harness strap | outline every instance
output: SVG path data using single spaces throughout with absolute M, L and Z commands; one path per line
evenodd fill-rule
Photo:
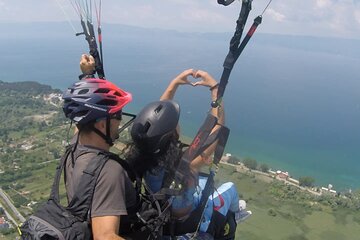
M 75 193 L 70 203 L 66 208 L 73 214 L 84 220 L 87 218 L 87 215 L 91 205 L 94 192 L 97 180 L 102 170 L 106 163 L 109 159 L 113 160 L 119 163 L 127 173 L 132 182 L 135 182 L 137 195 L 137 203 L 133 206 L 127 208 L 127 212 L 135 214 L 137 210 L 138 211 L 140 200 L 141 182 L 132 169 L 128 163 L 115 154 L 94 149 L 87 149 L 86 151 L 82 151 L 77 154 L 77 158 L 78 157 L 89 152 L 96 153 L 96 157 L 91 160 L 83 172 L 84 173 L 81 177 L 79 184 L 76 189 Z M 60 178 L 70 154 L 75 146 L 71 145 L 66 148 L 65 154 L 62 157 L 59 165 L 56 171 L 55 177 L 50 196 L 50 200 L 51 199 L 60 204 L 59 195 L 59 186 Z
M 192 232 L 196 232 L 198 231 L 200 227 L 201 221 L 203 217 L 206 205 L 209 197 L 213 192 L 215 188 L 214 183 L 215 171 L 211 170 L 210 169 L 210 174 L 199 172 L 199 176 L 207 177 L 207 181 L 203 190 L 199 205 L 195 211 L 193 212 L 195 212 L 193 216 L 196 220 L 198 224 L 196 230 Z M 224 152 L 224 148 L 225 148 L 230 131 L 227 127 L 223 126 L 219 129 L 218 136 L 218 142 L 215 151 L 214 157 L 213 161 L 216 166 L 219 162 Z M 219 194 L 220 198 L 220 203 L 219 210 L 224 204 L 224 199 Z
M 236 29 L 234 34 L 230 42 L 229 51 L 225 59 L 223 66 L 224 67 L 219 86 L 217 95 L 217 99 L 213 102 L 211 104 L 212 107 L 218 107 L 223 97 L 228 80 L 233 67 L 240 54 L 242 50 L 239 49 L 240 42 L 243 31 L 250 11 L 251 11 L 251 6 L 252 0 L 243 0 L 242 3 L 241 9 L 237 23 Z M 226 5 L 224 0 L 220 0 L 220 4 Z M 228 0 L 229 4 L 233 1 L 229 1 Z
M 213 162 L 216 166 L 220 161 L 223 155 L 228 138 L 230 133 L 230 129 L 224 126 L 222 126 L 218 135 L 218 141 L 217 145 L 215 149 L 213 161 Z
M 213 114 L 208 114 L 207 118 L 203 124 L 200 128 L 196 136 L 192 142 L 190 146 L 184 153 L 181 158 L 176 171 L 175 174 L 175 182 L 176 186 L 174 186 L 176 190 L 176 188 L 182 188 L 177 185 L 181 184 L 189 175 L 190 171 L 189 165 L 190 167 L 190 162 L 195 158 L 200 155 L 200 151 L 202 147 L 208 138 L 213 128 L 217 123 L 217 118 L 212 115 Z
M 140 177 L 138 176 L 137 175 L 133 168 L 129 165 L 129 163 L 122 159 L 117 155 L 113 153 L 109 152 L 107 153 L 106 153 L 109 158 L 115 161 L 120 164 L 125 171 L 126 171 L 128 176 L 133 183 L 135 183 L 136 195 L 136 204 L 135 204 L 131 207 L 127 207 L 127 211 L 129 215 L 131 214 L 135 214 L 139 209 L 141 203 L 140 198 L 142 183 Z

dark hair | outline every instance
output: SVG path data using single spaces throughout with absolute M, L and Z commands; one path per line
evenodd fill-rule
M 152 173 L 156 173 L 157 169 L 164 168 L 167 175 L 171 175 L 171 172 L 174 172 L 183 152 L 178 139 L 178 134 L 174 133 L 171 139 L 169 139 L 167 147 L 163 152 L 150 154 L 145 152 L 138 148 L 136 144 L 129 144 L 125 154 L 125 158 L 137 173 L 139 176 L 143 176 L 146 171 L 150 171 Z

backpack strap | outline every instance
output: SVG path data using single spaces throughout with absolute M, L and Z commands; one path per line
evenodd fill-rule
M 120 164 L 125 171 L 126 171 L 128 176 L 133 183 L 135 183 L 136 195 L 136 203 L 131 207 L 127 207 L 128 216 L 134 214 L 139 210 L 141 203 L 140 197 L 141 193 L 142 182 L 140 177 L 136 174 L 135 170 L 130 166 L 128 162 L 122 159 L 117 155 L 109 152 L 107 154 L 111 160 L 113 160 Z
M 133 182 L 137 181 L 138 177 L 136 173 L 133 168 L 129 165 L 129 163 L 121 158 L 116 154 L 109 152 L 105 154 L 107 154 L 109 158 L 119 163 L 126 172 L 127 172 L 128 176 L 132 182 Z
M 71 213 L 77 216 L 83 220 L 87 219 L 88 214 L 92 201 L 95 190 L 96 183 L 101 171 L 106 163 L 110 159 L 104 151 L 91 150 L 90 152 L 95 152 L 97 155 L 91 159 L 83 172 L 83 174 L 80 179 L 79 183 L 76 188 L 76 192 L 75 192 L 73 197 L 67 208 Z
M 66 150 L 60 161 L 60 162 L 56 169 L 56 172 L 50 195 L 50 199 L 48 200 L 52 200 L 60 204 L 59 193 L 59 184 L 61 175 L 65 165 L 68 157 L 72 150 L 72 145 L 68 145 L 70 146 L 67 146 Z
M 135 182 L 137 195 L 137 203 L 132 207 L 127 209 L 128 212 L 132 212 L 134 213 L 138 210 L 140 203 L 141 181 L 129 164 L 117 155 L 112 153 L 94 149 L 89 150 L 79 153 L 78 156 L 91 152 L 96 153 L 96 155 L 89 163 L 86 168 L 83 172 L 84 173 L 81 177 L 77 190 L 67 208 L 73 215 L 77 216 L 83 220 L 86 219 L 91 205 L 95 189 L 96 183 L 101 171 L 108 160 L 111 159 L 115 161 L 120 164 L 127 173 L 132 182 Z M 51 199 L 60 204 L 59 191 L 59 186 L 60 178 L 66 164 L 68 158 L 70 154 L 73 150 L 73 146 L 71 145 L 66 148 L 65 154 L 61 158 L 59 166 L 57 167 L 55 177 L 50 196 L 50 200 Z

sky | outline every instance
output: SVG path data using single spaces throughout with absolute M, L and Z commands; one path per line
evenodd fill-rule
M 138 0 L 134 1 L 114 0 L 102 0 L 102 22 L 124 24 L 149 28 L 174 29 L 183 32 L 232 32 L 235 27 L 235 20 L 237 19 L 241 4 L 236 0 L 230 5 L 226 7 L 218 4 L 216 0 Z M 360 39 L 360 0 L 273 0 L 271 4 L 263 16 L 263 23 L 258 32 L 291 35 L 300 35 Z M 0 0 L 0 23 L 27 22 L 47 22 L 72 20 L 75 28 L 79 29 L 78 18 L 70 2 L 75 0 Z M 249 17 L 250 24 L 255 17 L 261 13 L 267 4 L 269 0 L 253 0 L 252 11 Z

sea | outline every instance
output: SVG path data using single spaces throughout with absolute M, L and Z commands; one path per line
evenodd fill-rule
M 360 188 L 360 40 L 351 39 L 265 34 L 259 29 L 238 60 L 231 74 L 224 98 L 226 117 L 226 124 L 231 130 L 230 137 L 225 151 L 241 158 L 250 157 L 256 159 L 259 164 L 265 163 L 275 170 L 287 171 L 295 178 L 310 176 L 316 180 L 315 185 L 327 187 L 331 183 L 336 191 L 346 191 Z M 135 114 L 147 103 L 158 99 L 168 84 L 176 75 L 189 68 L 206 70 L 218 80 L 221 75 L 223 62 L 228 51 L 228 45 L 233 33 L 186 33 L 173 30 L 149 29 L 123 25 L 103 25 L 104 66 L 107 78 L 133 94 L 133 101 L 126 110 Z M 62 90 L 78 79 L 80 54 L 89 52 L 83 36 L 77 37 L 66 23 L 19 23 L 17 24 L 0 24 L 4 34 L 0 36 L 0 44 L 2 48 L 0 60 L 0 81 L 37 81 Z M 210 91 L 204 87 L 180 86 L 175 99 L 181 104 L 181 117 L 180 121 L 182 133 L 190 137 L 194 136 L 210 109 Z

